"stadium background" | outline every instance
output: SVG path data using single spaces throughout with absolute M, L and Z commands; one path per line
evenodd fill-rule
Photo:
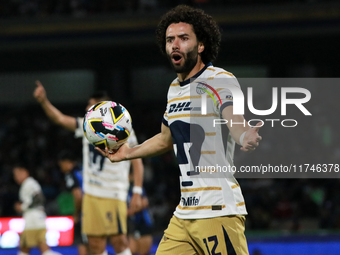
M 57 199 L 61 192 L 61 177 L 56 164 L 56 156 L 61 149 L 72 148 L 81 163 L 81 141 L 73 138 L 73 134 L 51 123 L 33 99 L 34 81 L 38 79 L 44 84 L 51 102 L 65 113 L 74 116 L 83 116 L 88 96 L 95 90 L 106 90 L 114 100 L 118 101 L 129 109 L 138 138 L 142 142 L 159 131 L 161 120 L 166 104 L 166 95 L 169 84 L 175 76 L 168 63 L 155 44 L 154 32 L 161 15 L 180 2 L 202 7 L 217 20 L 223 30 L 223 41 L 218 59 L 214 64 L 222 67 L 235 74 L 237 78 L 276 77 L 338 77 L 339 66 L 340 6 L 336 1 L 301 0 L 259 1 L 253 0 L 227 1 L 217 0 L 175 1 L 140 0 L 119 1 L 69 0 L 41 1 L 37 0 L 17 1 L 0 1 L 0 188 L 0 217 L 17 216 L 12 206 L 17 197 L 18 187 L 14 184 L 11 173 L 11 165 L 22 160 L 26 161 L 41 184 L 47 200 L 46 208 L 49 215 L 59 215 Z M 244 194 L 249 215 L 247 219 L 247 235 L 251 255 L 284 254 L 335 254 L 340 251 L 340 212 L 339 179 L 239 179 Z M 316 158 L 321 163 L 339 163 L 340 153 L 338 128 L 339 104 L 339 87 L 323 89 L 320 83 L 312 90 L 312 98 L 317 99 L 313 109 L 321 118 L 301 124 L 307 133 L 273 136 L 269 127 L 264 127 L 261 131 L 265 139 L 257 152 L 245 157 L 236 151 L 235 164 L 252 164 L 261 162 L 261 157 L 268 158 L 274 163 L 283 163 L 288 156 L 291 162 L 312 163 Z M 159 157 L 145 159 L 145 187 L 149 196 L 150 208 L 155 224 L 155 245 L 166 227 L 179 198 L 178 171 L 175 159 L 171 152 Z M 15 254 L 14 250 L 0 250 L 0 254 Z M 270 98 L 262 98 L 260 92 L 259 97 L 270 104 Z

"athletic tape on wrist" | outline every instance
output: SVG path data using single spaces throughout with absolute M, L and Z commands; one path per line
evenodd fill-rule
M 142 193 L 142 187 L 136 186 L 134 186 L 132 190 L 133 193 L 136 193 L 141 195 Z
M 243 146 L 243 143 L 244 137 L 246 133 L 246 130 L 245 132 L 241 134 L 239 141 L 241 146 Z

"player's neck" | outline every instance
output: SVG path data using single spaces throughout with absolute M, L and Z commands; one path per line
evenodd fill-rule
M 188 73 L 177 73 L 178 78 L 180 82 L 181 82 L 188 79 L 192 77 L 196 74 L 203 68 L 204 68 L 205 64 L 202 62 L 200 58 L 199 58 L 196 64 L 192 70 Z

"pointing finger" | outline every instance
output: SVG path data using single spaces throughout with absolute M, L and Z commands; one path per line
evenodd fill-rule
M 35 81 L 35 82 L 37 86 L 38 87 L 42 87 L 42 83 L 38 80 Z
M 258 132 L 261 127 L 263 126 L 263 123 L 262 122 L 258 122 L 254 128 L 253 127 L 254 131 Z

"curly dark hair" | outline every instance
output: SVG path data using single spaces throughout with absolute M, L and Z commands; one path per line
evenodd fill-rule
M 215 60 L 218 54 L 219 49 L 221 40 L 221 33 L 219 28 L 217 24 L 210 15 L 205 14 L 203 10 L 197 9 L 184 5 L 179 5 L 168 12 L 163 16 L 156 30 L 156 40 L 159 47 L 162 53 L 166 54 L 165 46 L 166 42 L 166 30 L 170 24 L 183 22 L 192 25 L 197 38 L 199 42 L 203 43 L 204 47 L 204 50 L 201 54 L 202 61 L 206 64 Z

